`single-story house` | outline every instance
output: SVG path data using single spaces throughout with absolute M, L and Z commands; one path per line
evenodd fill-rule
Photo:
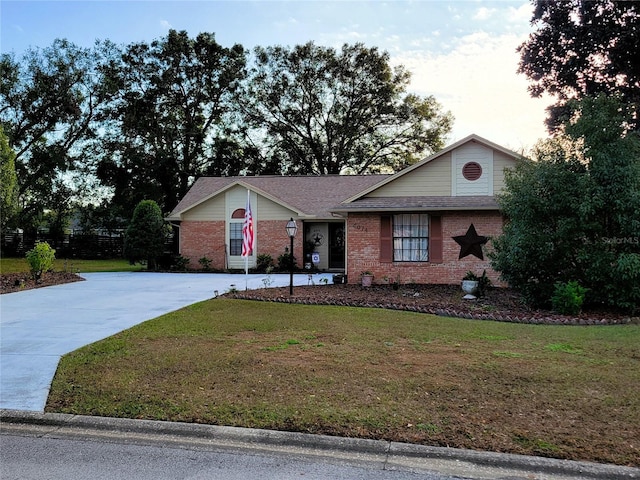
M 300 269 L 313 263 L 322 271 L 346 273 L 349 283 L 359 283 L 361 272 L 372 271 L 377 282 L 458 284 L 468 270 L 480 275 L 485 269 L 493 281 L 497 282 L 497 275 L 490 267 L 486 252 L 491 246 L 491 238 L 501 233 L 504 220 L 494 196 L 504 187 L 504 170 L 514 166 L 521 156 L 476 135 L 471 135 L 393 175 L 264 176 L 200 177 L 166 219 L 179 229 L 179 254 L 190 259 L 191 268 L 198 268 L 198 258 L 207 257 L 215 269 L 242 269 L 246 263 L 242 253 L 242 231 L 248 190 L 254 225 L 255 238 L 253 251 L 248 260 L 249 267 L 255 266 L 257 255 L 270 254 L 274 260 L 289 249 L 290 241 L 284 228 L 291 217 L 296 220 L 300 232 L 294 240 L 294 255 Z

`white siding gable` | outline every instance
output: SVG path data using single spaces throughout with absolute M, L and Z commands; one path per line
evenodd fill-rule
M 484 146 L 474 142 L 469 142 L 459 147 L 452 151 L 451 160 L 451 176 L 452 196 L 492 196 L 494 192 L 493 187 L 493 149 Z M 479 178 L 475 180 L 467 180 L 463 175 L 463 167 L 470 162 L 475 162 L 481 166 L 482 172 Z
M 244 224 L 244 218 L 238 218 L 232 219 L 233 212 L 238 209 L 245 209 L 247 200 L 247 189 L 241 186 L 236 186 L 225 192 L 226 211 L 225 220 L 225 240 L 228 246 L 231 242 L 231 223 Z M 258 209 L 257 200 L 257 196 L 254 191 L 250 194 L 251 209 L 254 223 L 254 249 L 252 254 L 248 258 L 248 267 L 255 267 L 257 246 L 259 242 L 257 230 L 256 226 Z M 245 265 L 245 257 L 237 255 L 231 255 L 227 252 L 228 267 L 232 269 L 242 269 Z

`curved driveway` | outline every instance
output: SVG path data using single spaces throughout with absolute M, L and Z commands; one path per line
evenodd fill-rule
M 96 273 L 82 274 L 86 281 L 1 295 L 0 300 L 0 408 L 43 412 L 54 373 L 62 355 L 148 320 L 191 304 L 214 297 L 217 290 L 221 295 L 234 285 L 238 290 L 264 288 L 266 275 L 162 273 L 142 272 L 124 272 L 120 273 Z M 270 287 L 289 285 L 289 274 L 270 276 Z M 294 285 L 306 285 L 310 282 L 307 274 L 294 275 Z M 313 275 L 313 281 L 318 282 L 320 278 L 330 275 Z

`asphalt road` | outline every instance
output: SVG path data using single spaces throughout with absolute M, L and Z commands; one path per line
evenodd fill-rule
M 292 455 L 280 456 L 250 452 L 212 451 L 183 448 L 115 443 L 108 443 L 92 440 L 61 438 L 44 438 L 1 435 L 0 440 L 2 471 L 1 479 L 6 480 L 50 479 L 71 480 L 129 480 L 198 479 L 242 480 L 253 479 L 304 480 L 327 479 L 380 480 L 448 480 L 456 477 L 398 471 L 384 470 L 381 464 L 366 464 L 360 465 L 332 462 L 327 459 Z
M 0 410 L 0 478 L 6 479 L 116 479 L 275 479 L 414 480 L 495 479 L 514 480 L 592 480 L 640 479 L 640 469 L 580 462 L 388 442 L 264 430 L 179 423 Z

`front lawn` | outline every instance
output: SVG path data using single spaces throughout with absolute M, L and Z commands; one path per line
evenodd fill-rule
M 86 273 L 95 272 L 139 271 L 146 268 L 138 264 L 132 266 L 127 260 L 121 259 L 94 260 L 66 259 L 56 259 L 52 270 L 56 272 Z M 5 258 L 0 258 L 0 273 L 4 274 L 25 273 L 29 273 L 29 265 L 25 258 Z
M 54 379 L 46 411 L 55 412 L 217 424 L 379 439 L 640 466 L 640 325 L 574 326 L 529 325 L 446 318 L 422 314 L 366 308 L 282 304 L 220 298 L 202 302 L 145 323 L 63 357 Z

